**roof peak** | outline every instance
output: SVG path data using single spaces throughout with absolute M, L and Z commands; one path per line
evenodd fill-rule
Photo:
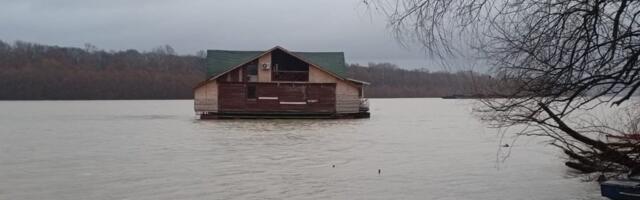
M 343 52 L 293 52 L 279 46 L 275 47 L 265 51 L 250 51 L 228 50 L 207 50 L 207 67 L 208 75 L 214 77 L 240 66 L 276 50 L 280 50 L 287 54 L 289 54 L 307 63 L 314 65 L 339 78 L 345 77 L 346 73 L 346 65 Z
M 340 53 L 344 54 L 344 52 L 340 51 L 292 51 L 280 46 L 275 46 L 275 47 L 265 50 L 241 50 L 221 49 L 207 49 L 207 51 L 211 51 L 228 52 L 268 52 L 278 49 L 288 52 L 297 53 Z

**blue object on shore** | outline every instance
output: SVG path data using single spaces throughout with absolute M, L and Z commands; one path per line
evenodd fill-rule
M 640 180 L 633 178 L 628 179 L 620 180 L 614 180 L 606 181 L 601 183 L 601 192 L 602 196 L 609 198 L 613 200 L 640 200 Z

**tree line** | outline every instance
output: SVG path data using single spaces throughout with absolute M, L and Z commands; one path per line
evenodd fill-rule
M 192 87 L 205 78 L 204 62 L 202 58 L 195 56 L 177 56 L 170 46 L 159 47 L 148 52 L 139 52 L 135 50 L 117 51 L 109 51 L 99 50 L 92 45 L 86 45 L 85 49 L 42 45 L 18 41 L 11 45 L 0 41 L 0 100 L 55 100 L 78 99 L 184 99 L 192 97 Z
M 457 97 L 468 98 L 495 96 L 498 94 L 490 93 L 490 88 L 501 86 L 496 79 L 491 76 L 472 71 L 465 71 L 451 72 L 441 71 L 431 72 L 425 69 L 419 69 L 409 70 L 400 68 L 396 65 L 389 63 L 369 63 L 367 67 L 356 64 L 351 64 L 348 68 L 348 76 L 355 79 L 370 82 L 369 86 L 365 87 L 365 95 L 369 97 L 384 98 L 428 97 Z
M 82 48 L 51 46 L 19 41 L 9 44 L 0 40 L 0 100 L 74 100 L 97 99 L 188 99 L 193 97 L 193 87 L 199 82 L 206 79 L 206 67 L 204 55 L 177 55 L 171 46 L 166 45 L 142 53 L 136 50 L 110 51 L 101 50 L 89 44 Z M 367 67 L 353 64 L 348 67 L 348 76 L 372 83 L 365 90 L 365 96 L 375 98 L 424 97 L 438 97 L 454 95 L 475 95 L 482 93 L 479 88 L 492 84 L 493 77 L 469 71 L 451 72 L 431 72 L 427 70 L 406 70 L 389 63 L 370 63 Z

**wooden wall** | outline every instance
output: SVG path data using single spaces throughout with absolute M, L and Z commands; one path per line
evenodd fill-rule
M 271 57 L 271 53 L 267 53 L 258 59 L 258 82 L 271 82 L 272 74 Z M 269 69 L 265 70 L 263 67 L 264 63 L 265 64 L 269 66 Z
M 246 83 L 219 83 L 219 108 L 220 112 L 271 112 L 278 113 L 295 112 L 318 113 L 335 113 L 335 105 L 336 99 L 335 97 L 336 85 L 333 83 Z M 246 94 L 248 85 L 256 85 L 256 99 L 248 99 Z
M 310 66 L 309 71 L 309 82 L 318 83 L 336 83 L 336 109 L 337 113 L 355 113 L 359 112 L 360 99 L 359 95 L 360 87 L 354 84 L 350 83 L 346 81 L 340 80 L 321 70 L 314 66 Z
M 314 83 L 336 83 L 339 81 L 336 78 L 312 65 L 309 68 L 309 82 Z
M 359 88 L 355 87 L 351 84 L 344 81 L 338 81 L 336 89 L 336 107 L 337 113 L 355 113 L 359 112 L 360 101 L 359 94 Z
M 194 107 L 196 112 L 218 112 L 218 83 L 214 80 L 196 89 L 194 95 Z

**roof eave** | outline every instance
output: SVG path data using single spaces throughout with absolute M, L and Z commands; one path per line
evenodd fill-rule
M 372 83 L 368 82 L 359 80 L 348 78 L 346 80 L 356 83 L 363 85 L 369 85 Z
M 215 81 L 212 79 L 207 79 L 203 81 L 202 81 L 195 85 L 197 86 L 193 87 L 193 90 L 195 90 L 209 83 Z

